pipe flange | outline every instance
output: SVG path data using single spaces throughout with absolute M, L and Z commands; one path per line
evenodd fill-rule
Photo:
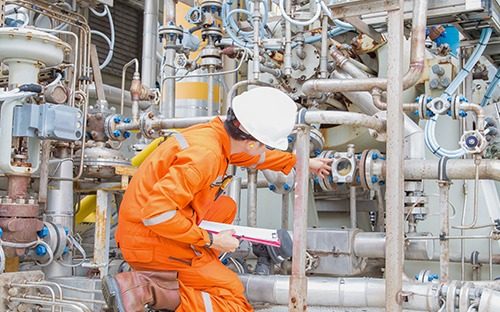
M 223 2 L 222 0 L 202 0 L 199 6 L 205 10 L 211 11 L 215 11 L 217 9 L 221 10 Z
M 387 139 L 387 135 L 386 128 L 384 128 L 383 131 L 377 131 L 373 129 L 368 129 L 368 131 L 372 138 L 379 142 L 385 142 Z M 387 119 L 387 111 L 381 111 L 373 115 L 373 117 L 386 121 Z
M 334 189 L 334 185 L 335 183 L 333 182 L 332 175 L 330 175 L 323 179 L 318 177 L 314 177 L 314 182 L 318 184 L 321 189 L 326 192 L 335 190 Z M 318 157 L 323 158 L 333 159 L 334 157 L 335 151 L 322 151 Z
M 471 293 L 474 288 L 474 284 L 470 282 L 466 282 L 461 286 L 460 290 L 459 299 L 459 306 L 458 311 L 468 311 L 469 308 L 472 302 L 471 301 Z
M 130 135 L 131 135 L 129 131 L 122 131 L 117 129 L 117 126 L 124 122 L 122 116 L 117 114 L 114 114 L 109 116 L 105 119 L 104 126 L 105 135 L 111 140 L 116 141 L 123 141 L 130 137 Z
M 427 98 L 428 98 L 424 93 L 417 98 L 418 105 L 419 103 L 418 117 L 421 119 L 427 119 L 428 117 L 426 113 L 427 109 L 426 104 L 427 106 Z
M 142 114 L 139 120 L 141 134 L 145 137 L 149 139 L 153 139 L 157 137 L 158 135 L 154 129 L 153 130 L 152 124 L 155 118 L 155 114 L 151 112 L 147 112 Z
M 220 27 L 207 27 L 202 29 L 201 34 L 202 40 L 206 41 L 205 40 L 209 37 L 212 37 L 215 42 L 219 41 L 221 40 L 223 35 L 222 31 Z
M 55 224 L 51 222 L 44 222 L 44 227 L 47 231 L 45 236 L 42 238 L 44 242 L 48 244 L 52 251 L 54 259 L 58 259 L 65 253 L 65 249 L 67 242 L 67 237 L 69 233 L 69 229 L 66 228 L 59 224 Z M 39 256 L 42 257 L 42 262 L 46 262 L 44 261 L 48 259 L 48 254 L 44 254 Z M 47 259 L 43 259 L 46 257 Z
M 477 130 L 471 130 L 465 132 L 462 136 L 459 142 L 461 146 L 467 153 L 472 154 L 479 154 L 483 152 L 486 147 L 487 147 L 488 143 L 485 137 L 482 133 Z
M 458 291 L 461 285 L 461 282 L 457 281 L 449 281 L 448 286 L 446 294 L 446 312 L 455 312 L 457 307 L 458 300 L 457 299 Z
M 455 96 L 451 98 L 449 98 L 449 99 L 451 103 L 450 112 L 452 120 L 453 119 L 457 119 L 464 116 L 464 112 L 460 110 L 460 107 L 461 101 L 459 96 Z
M 185 19 L 191 24 L 201 24 L 203 20 L 203 13 L 201 7 L 199 7 L 195 6 L 197 7 L 192 7 L 192 8 L 188 10 L 187 14 L 185 15 Z
M 167 45 L 172 44 L 176 45 L 181 43 L 183 38 L 183 28 L 176 25 L 172 23 L 173 24 L 165 25 L 161 26 L 158 30 L 158 34 L 161 38 L 165 38 L 167 41 Z
M 310 127 L 310 157 L 316 157 L 320 155 L 324 147 L 325 142 L 322 134 L 319 130 L 314 127 Z M 295 128 L 290 135 L 288 137 L 289 144 L 288 151 L 292 151 L 293 150 L 293 146 L 296 139 L 297 131 Z
M 382 175 L 382 167 L 385 161 L 385 159 L 382 155 L 379 150 L 368 150 L 363 152 L 360 161 L 360 168 L 359 173 L 361 186 L 368 190 L 378 190 L 381 186 L 385 185 L 385 179 Z
M 302 60 L 296 52 L 298 48 L 295 48 L 292 52 L 292 66 L 294 69 L 291 74 L 291 78 L 297 79 L 303 82 L 311 78 L 316 72 L 319 67 L 320 59 L 320 55 L 317 49 L 313 45 L 307 44 L 302 47 L 305 56 Z
M 436 97 L 426 104 L 426 108 L 430 110 L 434 115 L 443 115 L 447 113 L 451 106 L 451 103 L 447 100 L 441 97 Z

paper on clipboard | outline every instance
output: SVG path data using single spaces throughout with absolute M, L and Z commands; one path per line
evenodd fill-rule
M 257 228 L 241 226 L 234 225 L 214 222 L 208 221 L 202 221 L 199 225 L 199 227 L 204 229 L 209 232 L 214 233 L 218 233 L 222 231 L 229 230 L 233 230 L 236 232 L 233 236 L 242 240 L 246 240 L 251 242 L 258 243 L 271 246 L 280 247 L 281 243 L 278 237 L 277 230 Z

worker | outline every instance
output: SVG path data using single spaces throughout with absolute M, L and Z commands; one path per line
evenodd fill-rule
M 103 290 L 107 303 L 114 311 L 127 312 L 143 311 L 145 306 L 158 310 L 168 310 L 180 312 L 211 311 L 254 311 L 244 295 L 244 289 L 237 275 L 221 263 L 218 257 L 221 252 L 233 252 L 239 245 L 239 241 L 232 236 L 233 232 L 227 231 L 212 235 L 198 226 L 202 220 L 232 224 L 237 208 L 234 201 L 220 192 L 229 164 L 260 169 L 269 169 L 289 174 L 296 162 L 294 154 L 281 151 L 288 148 L 288 137 L 294 126 L 296 118 L 296 105 L 284 92 L 268 87 L 258 87 L 235 97 L 224 122 L 219 116 L 207 123 L 193 126 L 177 133 L 163 142 L 141 165 L 131 180 L 120 207 L 116 240 L 124 258 L 134 270 L 103 278 Z M 310 159 L 310 170 L 320 176 L 329 175 L 329 159 Z

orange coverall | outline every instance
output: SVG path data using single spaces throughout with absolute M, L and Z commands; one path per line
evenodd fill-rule
M 277 151 L 269 151 L 259 156 L 251 156 L 243 153 L 230 155 L 230 140 L 221 120 L 217 117 L 209 123 L 193 126 L 168 139 L 146 158 L 133 177 L 121 203 L 116 238 L 125 260 L 136 270 L 169 270 L 178 271 L 181 303 L 176 312 L 213 311 L 252 311 L 252 308 L 244 296 L 244 289 L 237 275 L 226 267 L 219 261 L 217 252 L 204 246 L 210 241 L 206 231 L 197 226 L 203 220 L 228 223 L 232 223 L 236 213 L 236 204 L 230 197 L 222 196 L 214 200 L 229 163 L 239 166 L 254 167 L 258 169 L 271 169 L 288 174 L 296 162 L 294 154 Z

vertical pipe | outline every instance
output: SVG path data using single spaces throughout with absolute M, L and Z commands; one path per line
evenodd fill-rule
M 403 192 L 404 188 L 403 169 L 403 122 L 402 97 L 403 87 L 402 83 L 403 77 L 403 11 L 403 0 L 399 0 L 399 9 L 388 11 L 388 55 L 389 55 L 387 75 L 388 76 L 387 93 L 388 102 L 387 113 L 387 160 L 388 168 L 386 180 L 387 185 L 386 197 L 387 233 L 386 254 L 392 257 L 387 257 L 385 266 L 386 280 L 386 310 L 393 312 L 402 311 L 402 303 L 400 299 L 400 294 L 402 290 L 403 260 L 403 246 L 404 222 L 401 210 L 404 205 Z
M 38 202 L 45 205 L 47 201 L 48 180 L 49 168 L 49 163 L 51 148 L 51 140 L 46 140 L 42 142 L 42 146 L 40 166 L 40 174 L 39 191 L 39 195 Z
M 94 256 L 93 263 L 99 268 L 100 276 L 101 278 L 107 275 L 108 271 L 109 253 L 110 230 L 111 214 L 111 193 L 103 190 L 97 190 L 97 200 L 95 222 Z
M 213 116 L 214 114 L 213 105 L 214 107 L 214 76 L 209 74 L 208 79 L 208 89 L 207 108 L 207 116 Z M 209 65 L 208 69 L 208 73 L 210 73 L 210 74 L 214 72 L 214 65 Z
M 256 227 L 257 223 L 257 169 L 248 169 L 247 174 L 248 174 L 247 197 L 247 225 L 251 227 Z
M 158 0 L 144 0 L 144 13 L 143 32 L 142 55 L 142 70 L 141 75 L 143 84 L 149 88 L 154 87 L 156 72 L 157 29 L 158 17 Z
M 297 127 L 296 154 L 297 159 L 296 166 L 297 173 L 296 178 L 295 197 L 293 213 L 293 250 L 292 271 L 290 280 L 289 299 L 289 311 L 295 312 L 306 311 L 307 307 L 307 279 L 305 275 L 306 260 L 307 226 L 307 217 L 309 182 L 309 169 L 308 164 L 309 160 L 310 146 L 309 136 L 310 126 L 302 124 Z
M 259 47 L 260 39 L 260 24 L 261 20 L 260 5 L 260 0 L 254 0 L 253 24 L 254 33 L 253 44 L 253 76 L 254 80 L 259 80 L 260 74 L 260 45 Z
M 449 280 L 449 265 L 450 261 L 449 256 L 449 240 L 444 237 L 449 235 L 450 228 L 449 213 L 449 191 L 450 185 L 448 181 L 439 181 L 439 201 L 441 224 L 441 229 L 440 234 L 443 238 L 439 240 L 441 249 L 440 254 L 440 282 L 445 283 Z
M 228 192 L 229 196 L 230 197 L 235 201 L 237 209 L 237 213 L 236 217 L 234 221 L 234 224 L 239 225 L 241 220 L 240 215 L 240 211 L 241 191 L 241 177 L 234 177 L 231 182 L 229 186 Z
M 47 200 L 47 207 L 45 215 L 46 221 L 61 225 L 71 231 L 73 230 L 74 215 L 73 202 L 74 204 L 73 173 L 73 161 L 70 157 L 70 150 L 66 148 L 54 149 L 54 155 L 56 159 L 50 161 L 49 166 L 49 170 L 51 177 L 56 177 L 62 179 L 52 179 L 48 185 Z M 55 261 L 53 263 L 42 269 L 48 278 L 63 276 L 71 276 L 72 271 L 71 268 L 66 267 Z M 64 255 L 64 262 L 69 265 L 72 261 L 71 254 Z
M 169 78 L 162 82 L 162 100 L 160 112 L 161 115 L 168 118 L 175 118 L 175 78 Z M 165 63 L 162 69 L 165 75 L 170 77 L 175 76 L 175 67 L 174 62 L 176 54 L 175 48 L 171 46 L 164 46 Z M 163 20 L 163 25 L 165 26 L 171 24 L 176 25 L 176 8 L 177 0 L 164 0 L 163 13 L 164 11 Z M 164 38 L 164 45 L 166 42 Z
M 223 70 L 226 71 L 234 70 L 237 67 L 237 63 L 235 59 L 230 58 L 225 55 L 223 57 Z M 224 75 L 223 78 L 225 80 L 225 84 L 230 90 L 236 82 L 238 77 L 238 72 L 234 72 L 234 73 Z M 219 110 L 220 114 L 224 114 L 227 110 L 231 103 L 228 103 L 228 97 L 227 92 L 223 92 L 224 100 L 224 104 L 223 108 L 222 105 Z
M 320 67 L 320 78 L 325 79 L 327 78 L 328 74 L 327 68 L 328 62 L 328 33 L 327 35 L 328 27 L 328 16 L 324 15 L 322 20 L 321 41 L 321 46 Z
M 377 202 L 377 213 L 376 228 L 375 226 L 376 231 L 381 232 L 385 232 L 385 208 L 383 195 L 381 190 L 379 188 L 376 192 Z
M 290 195 L 289 193 L 288 193 L 286 193 L 282 195 L 282 205 L 281 224 L 281 228 L 287 230 L 288 230 L 289 218 Z
M 357 217 L 356 212 L 357 214 L 356 207 L 356 186 L 351 186 L 350 189 L 350 217 L 351 227 L 352 229 L 357 228 Z
M 287 19 L 285 22 L 285 44 L 284 65 L 284 73 L 287 77 L 291 75 L 292 68 L 291 51 L 291 24 Z M 286 0 L 285 7 L 286 14 L 290 16 L 291 12 L 291 4 L 292 0 Z

